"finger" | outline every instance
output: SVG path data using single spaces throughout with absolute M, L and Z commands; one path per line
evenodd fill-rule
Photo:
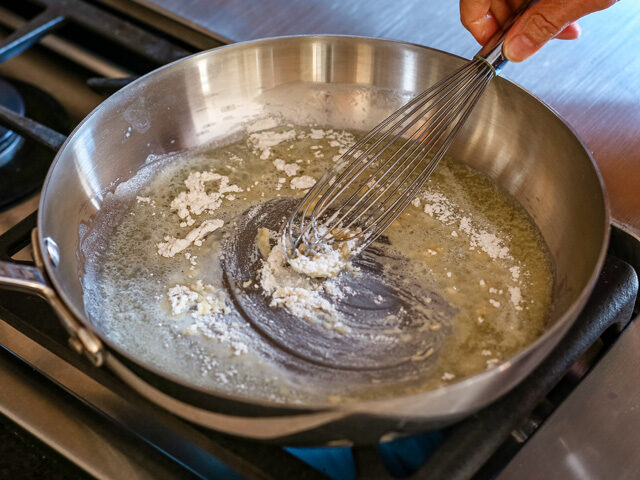
M 503 25 L 506 21 L 511 15 L 513 11 L 509 3 L 504 0 L 491 0 L 491 4 L 490 11 L 493 15 L 499 25 Z
M 509 60 L 517 62 L 524 60 L 532 55 L 537 51 L 549 40 L 555 37 L 573 22 L 585 15 L 608 7 L 613 4 L 616 0 L 581 0 L 577 1 L 555 0 L 541 0 L 526 11 L 518 20 L 507 34 L 503 50 L 505 55 Z
M 563 40 L 571 40 L 579 38 L 581 34 L 581 28 L 577 22 L 574 22 L 570 24 L 555 37 Z
M 461 22 L 480 44 L 485 44 L 497 30 L 498 26 L 495 19 L 490 11 L 491 0 L 460 0 L 460 12 Z
M 515 10 L 520 7 L 520 5 L 525 1 L 523 0 L 507 0 L 512 10 Z

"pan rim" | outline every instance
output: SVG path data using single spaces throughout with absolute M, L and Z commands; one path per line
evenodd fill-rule
M 604 231 L 599 255 L 591 275 L 575 300 L 550 328 L 534 341 L 494 369 L 488 370 L 447 386 L 421 392 L 378 400 L 361 400 L 337 405 L 280 403 L 261 399 L 254 399 L 232 393 L 205 388 L 183 380 L 135 357 L 115 344 L 98 330 L 71 301 L 58 280 L 55 267 L 48 255 L 43 255 L 44 269 L 59 298 L 82 325 L 99 337 L 106 347 L 106 351 L 112 350 L 132 363 L 157 376 L 204 395 L 214 396 L 223 400 L 271 410 L 275 413 L 284 410 L 301 412 L 340 411 L 350 414 L 386 414 L 390 404 L 403 403 L 417 399 L 427 403 L 430 399 L 466 390 L 478 384 L 489 383 L 489 379 L 521 362 L 542 343 L 549 342 L 549 337 L 556 336 L 548 350 L 553 348 L 571 326 L 584 306 L 595 285 L 605 259 L 609 241 L 611 220 L 610 203 L 602 175 L 589 149 L 575 130 L 554 108 L 526 89 L 501 76 L 493 81 L 507 82 L 512 87 L 520 90 L 544 106 L 572 135 L 586 154 L 601 189 L 604 215 Z M 43 225 L 51 177 L 68 145 L 94 116 L 107 105 L 118 102 L 120 98 L 137 85 L 154 75 L 171 68 L 177 64 L 191 62 L 203 55 L 213 55 L 228 49 L 238 49 L 253 45 L 291 40 L 328 40 L 335 39 L 362 40 L 382 44 L 395 44 L 427 50 L 467 62 L 466 58 L 423 45 L 392 39 L 352 35 L 319 35 L 313 34 L 270 37 L 231 44 L 197 53 L 167 64 L 140 77 L 111 96 L 99 105 L 76 126 L 58 151 L 49 169 L 42 188 L 37 219 L 38 226 Z M 471 412 L 487 405 L 499 397 L 492 397 L 487 400 L 468 405 L 465 411 Z M 46 251 L 44 242 L 45 233 L 38 227 L 38 243 L 41 251 Z M 444 411 L 428 412 L 423 418 L 442 416 L 458 412 Z M 533 371 L 534 365 L 527 373 Z

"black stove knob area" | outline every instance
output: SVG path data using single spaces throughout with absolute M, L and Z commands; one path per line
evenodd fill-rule
M 0 126 L 0 211 L 5 210 L 26 199 L 40 189 L 50 165 L 55 155 L 45 147 L 30 139 L 25 138 L 6 128 Z M 52 97 L 47 93 L 33 85 L 5 77 L 0 79 L 0 104 L 20 114 L 26 116 L 63 134 L 69 133 L 71 126 L 71 121 L 65 109 Z
M 12 159 L 16 151 L 24 140 L 19 134 L 0 126 L 0 166 L 4 165 Z M 25 115 L 25 105 L 21 94 L 11 84 L 4 80 L 0 79 L 0 105 L 5 107 L 21 115 Z

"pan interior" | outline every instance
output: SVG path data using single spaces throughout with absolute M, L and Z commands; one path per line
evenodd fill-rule
M 115 230 L 132 208 L 148 207 L 135 201 L 157 173 L 180 157 L 218 148 L 242 139 L 248 125 L 268 116 L 283 124 L 316 125 L 359 132 L 368 130 L 407 100 L 461 65 L 462 59 L 423 47 L 378 39 L 327 36 L 271 39 L 226 47 L 194 56 L 154 72 L 114 94 L 80 125 L 58 155 L 43 189 L 38 218 L 40 247 L 46 254 L 48 244 L 60 247 L 52 258 L 44 257 L 48 274 L 66 305 L 110 347 L 141 366 L 189 387 L 200 385 L 193 362 L 175 363 L 172 370 L 161 369 L 166 356 L 160 351 L 153 359 L 126 348 L 115 337 L 127 340 L 126 331 L 110 331 L 100 319 L 98 304 L 87 301 L 98 284 L 99 267 Z M 546 334 L 510 361 L 510 367 L 403 403 L 389 415 L 447 416 L 475 410 L 511 388 L 539 362 L 571 324 L 585 300 L 606 247 L 608 224 L 607 204 L 600 177 L 584 146 L 566 124 L 536 98 L 502 78 L 493 79 L 450 151 L 451 156 L 485 175 L 517 201 L 534 221 L 547 246 L 554 272 L 553 299 Z M 146 337 L 162 337 L 161 330 L 151 329 L 133 338 L 144 352 Z M 239 380 L 233 393 L 243 399 L 249 396 Z M 118 304 L 119 294 L 107 297 Z M 485 269 L 492 262 L 485 262 L 477 267 Z M 185 180 L 176 177 L 176 186 Z
M 310 278 L 288 270 L 277 257 L 278 232 L 304 192 L 362 133 L 325 126 L 301 127 L 273 117 L 247 123 L 245 133 L 201 150 L 153 160 L 132 181 L 119 185 L 112 196 L 123 209 L 111 225 L 98 217 L 81 241 L 85 251 L 96 251 L 96 239 L 104 242 L 103 253 L 85 264 L 85 308 L 101 331 L 121 348 L 171 374 L 208 389 L 285 403 L 307 402 L 324 403 L 382 398 L 439 387 L 500 365 L 543 333 L 548 317 L 553 280 L 544 242 L 527 213 L 489 178 L 452 159 L 445 160 L 426 190 L 380 240 L 354 261 L 352 268 L 330 279 Z M 201 240 L 186 240 L 208 226 L 217 227 Z

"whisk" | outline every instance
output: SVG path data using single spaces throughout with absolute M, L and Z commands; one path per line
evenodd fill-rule
M 417 195 L 435 169 L 492 79 L 506 60 L 501 50 L 507 31 L 533 1 L 525 1 L 486 45 L 465 65 L 418 95 L 383 121 L 346 151 L 335 164 L 307 193 L 285 224 L 282 234 L 282 244 L 289 259 L 302 245 L 307 252 L 318 252 L 323 246 L 352 241 L 350 251 L 355 255 L 365 248 L 387 229 Z

